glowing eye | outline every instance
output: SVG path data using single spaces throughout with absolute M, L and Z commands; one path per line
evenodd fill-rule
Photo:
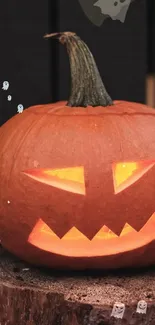
M 154 166 L 155 162 L 153 161 L 142 161 L 138 162 L 125 162 L 113 163 L 112 167 L 113 173 L 114 190 L 116 194 L 122 191 L 134 183 L 140 178 L 150 169 Z
M 84 171 L 84 167 L 70 167 L 72 168 L 52 169 L 37 169 L 37 168 L 29 170 L 24 171 L 24 174 L 30 177 L 35 180 L 54 187 L 67 191 L 78 194 L 85 195 L 85 186 Z

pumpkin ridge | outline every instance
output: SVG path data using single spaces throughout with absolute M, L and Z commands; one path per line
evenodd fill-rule
M 49 114 L 53 116 L 57 116 L 70 117 L 83 116 L 81 117 L 96 116 L 94 117 L 99 116 L 99 117 L 102 116 L 107 116 L 105 115 L 110 116 L 110 115 L 119 116 L 134 116 L 132 115 L 138 116 L 142 116 L 140 115 L 144 116 L 146 115 L 147 116 L 151 116 L 155 117 L 155 113 L 139 112 L 130 112 L 132 113 L 126 112 L 119 113 L 117 112 L 107 112 L 95 114 L 78 114 L 77 112 L 72 114 L 65 114 L 67 113 L 63 114 L 52 114 L 48 112 L 47 111 L 47 115 Z M 39 112 L 31 112 L 31 114 L 37 115 L 41 115 L 43 113 Z

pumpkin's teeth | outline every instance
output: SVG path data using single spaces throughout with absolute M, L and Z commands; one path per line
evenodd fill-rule
M 99 231 L 93 238 L 94 239 L 103 239 L 118 238 L 123 236 L 131 232 L 136 232 L 136 230 L 127 223 L 126 223 L 123 228 L 119 236 L 112 231 L 109 227 L 105 226 L 102 227 Z
M 133 232 L 137 233 L 137 232 L 130 224 L 126 223 L 124 226 L 120 235 L 120 237 L 126 235 L 128 233 Z
M 94 240 L 109 239 L 114 238 L 118 238 L 127 235 L 127 234 L 132 232 L 136 232 L 136 230 L 127 223 L 126 223 L 123 228 L 121 232 L 120 236 L 119 236 L 112 231 L 106 226 L 105 225 L 102 227 L 101 228 L 92 239 L 92 241 Z M 62 240 L 72 239 L 73 240 L 90 240 L 90 239 L 75 227 L 72 227 L 62 238 Z
M 104 239 L 102 238 L 107 239 L 114 238 L 118 238 L 118 235 L 116 234 L 112 231 L 106 226 L 104 225 L 95 235 L 92 240 L 97 239 Z
M 118 237 L 120 236 L 125 226 L 125 223 L 123 222 L 114 222 L 110 221 L 112 222 L 108 221 L 110 222 L 106 222 L 104 226 L 105 227 L 107 227 L 103 229 L 107 232 L 107 231 L 114 234 Z
M 68 240 L 79 241 L 77 240 L 90 242 L 91 241 L 106 240 L 114 238 L 119 238 L 131 233 L 137 233 L 137 231 L 128 223 L 125 224 L 120 234 L 120 236 L 116 235 L 110 228 L 105 225 L 101 228 L 91 240 L 84 234 L 75 227 L 73 227 L 61 238 L 41 219 L 39 219 L 36 225 L 29 236 L 29 241 L 32 242 L 30 241 L 36 237 L 34 236 L 38 236 L 39 233 L 46 233 L 47 237 L 49 235 L 51 239 L 60 240 L 64 241 Z M 155 220 L 155 212 L 150 218 L 148 221 L 149 223 L 149 220 Z M 143 230 L 143 226 L 140 231 Z
M 37 223 L 29 237 L 29 239 L 30 241 L 35 238 L 36 234 L 38 237 L 38 233 L 46 233 L 47 236 L 49 236 L 55 240 L 60 240 L 64 241 L 68 240 L 79 241 L 77 240 L 84 241 L 92 241 L 105 240 L 114 238 L 118 238 L 123 236 L 131 232 L 135 231 L 129 224 L 125 224 L 125 226 L 124 226 L 120 236 L 118 236 L 113 232 L 106 226 L 101 227 L 101 228 L 91 240 L 85 235 L 75 227 L 73 227 L 60 239 L 52 229 L 45 223 L 44 223 L 42 219 L 39 219 Z
M 67 239 L 72 240 L 88 240 L 86 241 L 90 240 L 80 231 L 75 227 L 72 227 L 62 238 L 62 240 L 69 240 Z
M 129 223 L 125 223 L 120 234 L 121 235 L 118 235 L 107 226 L 105 225 L 100 228 L 100 229 L 94 236 L 91 240 L 84 234 L 75 227 L 73 227 L 61 238 L 64 239 L 68 239 L 72 237 L 72 239 L 83 239 L 91 241 L 98 239 L 96 240 L 103 239 L 119 238 L 131 233 L 137 233 L 143 231 L 144 227 L 148 225 L 151 220 L 155 220 L 155 213 L 153 213 L 149 219 L 138 232 L 133 226 L 132 227 Z

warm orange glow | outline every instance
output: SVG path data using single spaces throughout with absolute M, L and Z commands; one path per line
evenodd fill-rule
M 40 219 L 37 223 L 29 236 L 28 241 L 29 243 L 42 250 L 61 255 L 66 256 L 72 256 L 76 257 L 81 256 L 85 257 L 109 255 L 123 252 L 132 250 L 143 246 L 152 240 L 154 240 L 155 226 L 155 212 L 150 218 L 143 228 L 138 232 L 131 227 L 130 225 L 126 224 L 121 232 L 120 236 L 115 235 L 109 228 L 105 226 L 96 234 L 92 240 L 90 240 L 75 227 L 71 228 L 69 232 L 61 239 Z
M 75 227 L 72 227 L 62 238 L 61 240 L 65 241 L 68 240 L 77 240 L 75 241 L 80 240 L 88 240 L 88 238 Z
M 92 240 L 94 240 L 96 238 L 103 240 L 104 239 L 117 238 L 118 236 L 110 230 L 107 226 L 103 226 L 99 231 L 94 237 Z
M 39 219 L 39 220 L 35 226 L 29 237 L 29 240 L 31 240 L 37 235 L 37 237 L 39 233 L 45 233 L 54 239 L 59 239 L 59 238 L 50 228 L 47 224 L 42 221 L 42 219 Z M 88 238 L 75 227 L 72 227 L 61 239 L 61 241 L 71 240 L 75 241 L 79 240 L 83 240 L 90 241 Z M 107 226 L 103 226 L 100 230 L 94 237 L 92 240 L 93 241 L 96 239 L 100 240 L 104 240 L 114 238 L 118 238 L 118 236 L 110 230 Z M 121 236 L 123 236 L 130 232 L 136 232 L 130 225 L 126 224 L 125 225 L 120 235 Z
M 102 240 L 105 239 L 117 238 L 119 237 L 106 226 L 103 226 L 100 230 L 95 236 L 94 238 L 97 238 Z M 121 237 L 131 232 L 136 232 L 136 230 L 128 224 L 126 223 L 123 228 L 121 233 L 120 236 Z
M 127 223 L 126 223 L 120 235 L 120 237 L 124 236 L 132 232 L 133 234 L 133 232 L 136 233 L 137 233 L 137 231 Z
M 113 177 L 115 194 L 116 194 L 122 191 L 126 188 L 134 183 L 140 178 L 150 169 L 154 166 L 155 162 L 153 161 L 143 161 L 139 162 L 124 162 L 114 163 L 112 167 L 113 171 Z
M 84 171 L 84 167 L 79 166 L 81 167 L 74 167 L 58 169 L 49 169 L 45 168 L 39 169 L 33 169 L 24 171 L 24 175 L 25 174 L 30 177 L 37 181 L 41 182 L 45 184 L 50 185 L 57 188 L 74 193 L 85 195 L 85 184 Z

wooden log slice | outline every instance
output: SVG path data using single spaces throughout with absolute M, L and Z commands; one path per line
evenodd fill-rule
M 23 262 L 1 249 L 0 252 L 0 325 L 108 325 L 117 324 L 128 325 L 155 325 L 155 267 L 142 270 L 127 270 L 117 271 L 112 273 L 108 272 L 69 272 L 48 270 L 35 268 Z M 147 310 L 145 309 L 143 314 L 141 309 L 137 313 L 137 303 L 143 299 L 147 304 Z M 117 306 L 117 312 L 112 312 L 115 303 L 120 303 L 124 304 L 125 312 L 118 316 L 121 306 Z M 141 307 L 145 307 L 142 303 Z

